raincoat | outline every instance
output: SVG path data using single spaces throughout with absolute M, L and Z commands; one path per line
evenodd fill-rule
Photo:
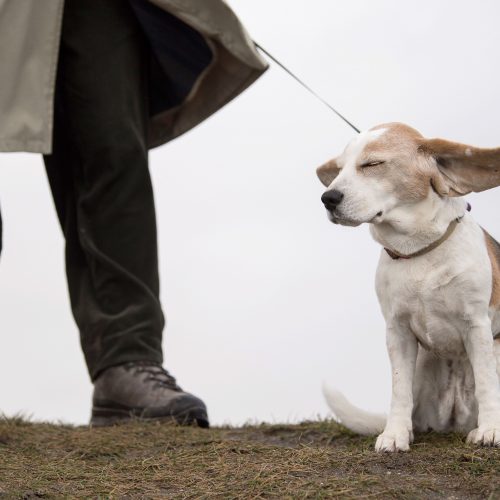
M 139 22 L 150 44 L 149 78 L 150 120 L 149 147 L 154 147 L 169 141 L 197 125 L 243 91 L 267 69 L 267 64 L 256 50 L 254 44 L 236 16 L 224 0 L 129 0 Z M 49 154 L 52 150 L 53 108 L 58 56 L 64 0 L 0 0 L 0 151 L 22 151 Z

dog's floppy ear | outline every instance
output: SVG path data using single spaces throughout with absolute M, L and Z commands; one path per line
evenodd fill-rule
M 340 169 L 337 164 L 336 159 L 332 159 L 326 163 L 321 166 L 317 168 L 316 172 L 318 177 L 324 186 L 328 187 L 330 185 L 340 172 Z
M 479 192 L 496 187 L 500 185 L 500 148 L 478 148 L 440 139 L 423 139 L 420 147 L 420 151 L 435 158 L 437 169 L 431 180 L 432 187 L 442 196 L 461 196 L 473 192 Z

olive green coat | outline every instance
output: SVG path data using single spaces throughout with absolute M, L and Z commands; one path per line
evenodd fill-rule
M 132 0 L 145 33 L 151 42 L 152 52 L 156 51 L 156 71 L 151 73 L 152 85 L 158 95 L 158 104 L 150 112 L 150 147 L 158 146 L 187 131 L 215 112 L 245 89 L 267 69 L 266 63 L 257 52 L 253 43 L 235 15 L 224 0 L 149 0 Z M 53 103 L 64 0 L 0 0 L 0 151 L 22 151 L 49 154 L 52 148 Z M 172 62 L 172 55 L 176 53 L 176 38 L 172 35 L 168 47 L 168 30 L 173 18 L 175 27 L 185 26 L 187 47 L 202 41 L 209 56 L 206 63 L 196 65 L 184 73 L 192 76 L 175 89 L 175 82 L 169 82 L 168 65 L 176 68 L 176 73 L 184 74 L 182 64 L 189 59 L 189 53 Z M 175 97 L 165 95 L 173 89 Z M 165 21 L 164 32 L 161 24 Z

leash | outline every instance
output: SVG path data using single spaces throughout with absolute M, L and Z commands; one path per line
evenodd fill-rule
M 265 49 L 261 45 L 254 41 L 255 48 L 257 48 L 270 59 L 280 67 L 290 76 L 296 81 L 311 94 L 332 111 L 347 124 L 351 128 L 358 133 L 361 131 L 343 115 L 332 106 L 324 99 L 315 92 L 282 63 Z

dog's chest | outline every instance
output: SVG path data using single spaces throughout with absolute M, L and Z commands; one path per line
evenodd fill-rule
M 474 276 L 466 262 L 443 262 L 438 260 L 421 258 L 418 262 L 398 262 L 394 265 L 380 265 L 377 274 L 377 292 L 386 322 L 399 329 L 409 330 L 415 335 L 422 346 L 440 356 L 450 358 L 459 358 L 465 354 L 464 341 L 464 333 L 467 329 L 467 322 L 474 313 L 471 309 L 471 304 L 477 300 L 477 290 L 481 285 L 477 282 L 479 276 Z

